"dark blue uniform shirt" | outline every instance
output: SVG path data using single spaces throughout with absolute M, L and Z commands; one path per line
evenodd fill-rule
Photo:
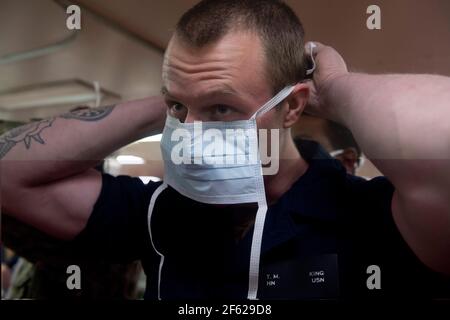
M 380 176 L 369 181 L 347 174 L 338 161 L 330 159 L 309 159 L 309 168 L 275 204 L 269 206 L 265 223 L 262 245 L 258 298 L 263 299 L 331 299 L 393 297 L 450 297 L 448 279 L 428 269 L 414 254 L 403 239 L 393 220 L 390 207 L 394 188 L 386 178 Z M 165 258 L 162 266 L 160 290 L 162 299 L 245 299 L 247 295 L 250 249 L 253 230 L 249 230 L 238 242 L 233 231 L 237 218 L 256 213 L 255 206 L 211 206 L 185 198 L 169 187 L 157 198 L 152 217 L 152 234 L 155 247 Z M 160 258 L 152 246 L 147 225 L 148 208 L 151 196 L 160 183 L 143 184 L 140 179 L 125 176 L 113 177 L 104 173 L 102 190 L 86 227 L 76 240 L 84 250 L 115 262 L 141 259 L 147 278 L 146 299 L 157 299 Z M 380 289 L 368 289 L 376 283 L 374 272 L 378 274 Z

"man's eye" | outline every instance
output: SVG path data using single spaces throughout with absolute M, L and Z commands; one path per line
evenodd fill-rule
M 185 106 L 182 106 L 184 105 L 177 103 L 173 103 L 171 107 L 172 111 L 177 112 L 181 112 L 185 110 Z
M 179 103 L 170 103 L 169 105 L 168 103 L 169 109 L 169 111 L 170 115 L 178 119 L 183 122 L 185 119 L 187 115 L 187 108 L 183 105 Z
M 215 112 L 219 115 L 226 115 L 230 113 L 231 113 L 232 109 L 230 107 L 223 105 L 218 105 L 217 107 L 216 105 Z

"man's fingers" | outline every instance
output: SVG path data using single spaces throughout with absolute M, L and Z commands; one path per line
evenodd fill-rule
M 316 88 L 313 82 L 307 82 L 306 84 L 308 85 L 309 89 L 309 94 L 308 101 L 306 106 L 305 111 L 306 114 L 318 116 L 319 114 L 317 110 L 318 110 L 319 103 Z
M 342 57 L 334 48 L 315 41 L 305 43 L 305 47 L 306 53 L 310 58 L 312 63 L 316 68 L 315 72 L 314 81 L 319 82 L 315 85 L 321 86 L 323 81 L 328 79 L 339 73 L 343 73 L 348 72 L 345 62 Z M 307 72 L 308 74 L 312 73 L 310 68 Z M 312 49 L 312 59 L 310 56 Z

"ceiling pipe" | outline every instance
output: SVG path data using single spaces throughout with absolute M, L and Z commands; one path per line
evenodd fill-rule
M 66 47 L 76 40 L 77 34 L 76 32 L 72 32 L 69 36 L 57 42 L 42 47 L 24 51 L 8 54 L 0 57 L 0 65 L 11 63 L 13 63 L 38 57 L 50 54 Z
M 135 40 L 163 55 L 165 51 L 165 47 L 159 44 L 144 37 L 137 33 L 130 30 L 126 27 L 121 24 L 114 19 L 103 14 L 98 10 L 94 8 L 87 6 L 79 1 L 75 0 L 53 0 L 58 4 L 64 8 L 64 11 L 70 5 L 75 4 L 79 6 L 84 11 L 89 13 L 109 27 L 110 27 Z

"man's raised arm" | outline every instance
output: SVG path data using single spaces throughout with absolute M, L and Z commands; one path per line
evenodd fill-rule
M 310 109 L 314 113 L 338 122 L 348 127 L 366 155 L 372 160 L 380 171 L 390 179 L 396 189 L 392 201 L 392 213 L 397 226 L 403 237 L 416 254 L 422 261 L 435 270 L 450 274 L 450 78 L 436 75 L 374 75 L 349 73 L 342 58 L 333 48 L 317 43 L 315 54 L 317 66 L 314 76 Z
M 8 214 L 60 239 L 71 239 L 84 228 L 101 190 L 101 175 L 93 167 L 102 159 L 119 148 L 138 139 L 148 135 L 160 133 L 164 124 L 166 108 L 162 97 L 154 97 L 141 100 L 93 109 L 89 108 L 80 108 L 60 116 L 28 124 L 11 130 L 0 136 L 0 180 L 2 213 Z

